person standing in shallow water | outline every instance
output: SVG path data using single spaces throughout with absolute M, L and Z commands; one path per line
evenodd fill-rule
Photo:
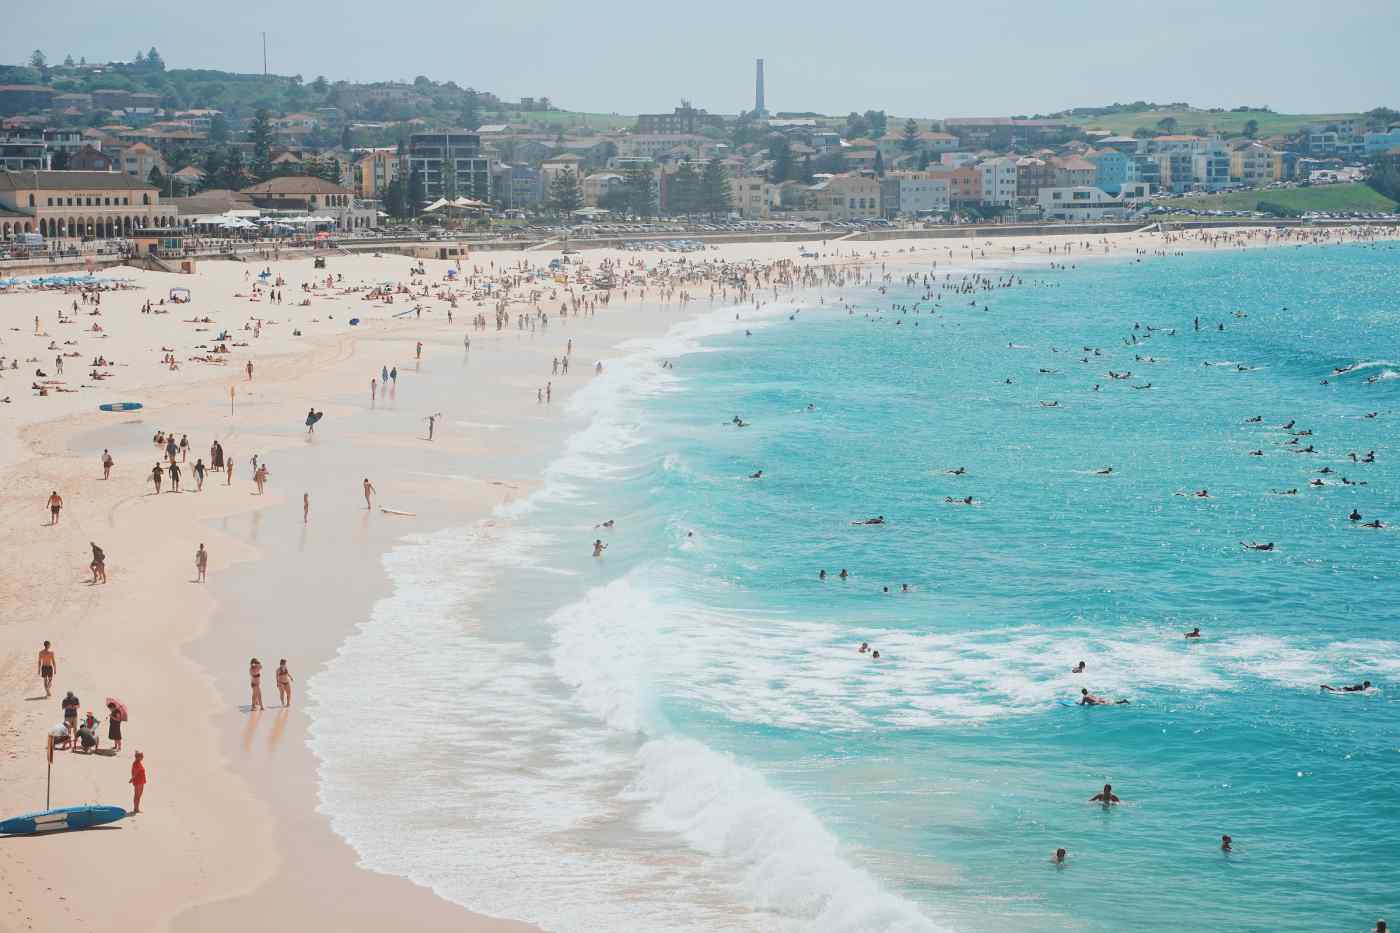
M 276 684 L 283 707 L 289 707 L 291 700 L 291 686 L 293 679 L 289 672 L 287 665 L 287 660 L 284 658 L 279 661 L 279 665 L 276 671 Z
M 255 657 L 250 660 L 249 670 L 251 693 L 250 712 L 264 709 L 261 691 L 260 681 L 262 670 L 262 666 L 259 660 Z

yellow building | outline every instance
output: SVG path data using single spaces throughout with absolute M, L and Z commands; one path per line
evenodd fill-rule
M 401 160 L 394 148 L 374 150 L 354 162 L 352 180 L 355 197 L 371 199 L 382 199 L 389 185 L 400 177 Z
M 815 197 L 815 209 L 824 213 L 828 220 L 838 221 L 879 218 L 881 214 L 881 192 L 880 181 L 876 177 L 852 173 L 833 176 L 812 186 Z
M 143 179 L 117 172 L 83 171 L 0 171 L 0 236 L 11 238 L 18 233 L 39 233 L 47 239 L 84 238 L 123 238 L 136 228 L 176 226 L 179 212 L 161 203 L 159 190 Z
M 1231 151 L 1230 179 L 1251 186 L 1265 185 L 1282 179 L 1282 154 L 1261 143 L 1253 142 Z

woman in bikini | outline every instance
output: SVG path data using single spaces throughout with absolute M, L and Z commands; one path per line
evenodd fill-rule
M 251 658 L 249 672 L 251 684 L 251 696 L 250 711 L 264 709 L 261 692 L 260 682 L 262 666 L 258 659 Z
M 281 659 L 276 670 L 276 684 L 283 707 L 289 707 L 291 698 L 291 684 L 293 679 L 289 672 L 286 659 Z

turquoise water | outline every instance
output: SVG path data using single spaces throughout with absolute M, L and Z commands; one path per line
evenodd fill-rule
M 1400 526 L 1400 306 L 1400 249 L 1382 244 L 1085 263 L 1070 272 L 1020 267 L 1021 286 L 900 315 L 924 289 L 830 291 L 796 315 L 720 312 L 618 362 L 576 402 L 588 422 L 512 532 L 490 542 L 499 593 L 415 607 L 416 619 L 438 619 L 423 677 L 458 677 L 444 693 L 474 726 L 458 766 L 429 774 L 453 786 L 464 823 L 433 848 L 499 865 L 454 875 L 427 855 L 387 850 L 361 825 L 357 844 L 370 863 L 414 877 L 467 904 L 568 929 L 936 930 L 1355 930 L 1400 913 L 1400 858 L 1389 843 L 1400 823 L 1400 532 L 1348 522 L 1350 510 Z M 436 579 L 424 555 L 463 546 L 451 539 L 413 543 L 416 581 Z M 1084 688 L 1132 705 L 1087 709 L 1060 705 Z M 1319 683 L 1377 683 L 1368 695 L 1325 696 Z M 1108 811 L 1087 800 L 1108 781 L 1124 802 Z M 1292 453 L 1287 421 L 1294 421 L 1316 453 Z M 595 535 L 609 544 L 601 562 L 587 556 Z M 1275 542 L 1274 552 L 1245 551 L 1240 541 Z M 1057 846 L 1070 851 L 1066 867 L 1048 862 Z M 878 514 L 887 526 L 852 526 Z

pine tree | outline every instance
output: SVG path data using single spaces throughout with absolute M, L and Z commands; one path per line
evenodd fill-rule
M 919 148 L 919 129 L 917 123 L 912 117 L 905 122 L 901 144 L 901 148 L 907 153 L 912 153 Z
M 551 182 L 549 194 L 549 203 L 551 207 L 566 218 L 582 207 L 583 202 L 582 193 L 577 176 L 573 169 L 567 168 L 556 174 Z
M 701 179 L 701 206 L 713 219 L 732 210 L 732 202 L 727 169 L 717 157 L 707 163 Z
M 670 178 L 667 188 L 667 211 L 672 214 L 689 215 L 698 210 L 700 205 L 700 178 L 696 173 L 693 166 L 688 162 L 682 162 Z
M 883 177 L 885 173 L 885 167 L 882 153 L 877 148 L 875 156 L 873 169 L 877 177 Z
M 415 168 L 410 174 L 407 189 L 407 199 L 406 210 L 408 216 L 416 217 L 426 198 L 425 182 L 419 170 Z
M 468 88 L 465 93 L 465 99 L 462 114 L 462 124 L 465 129 L 476 130 L 481 124 L 478 92 L 472 88 Z
M 272 137 L 269 111 L 260 107 L 256 112 L 249 131 L 249 137 L 253 145 L 253 156 L 252 173 L 260 181 L 269 178 L 274 174 L 270 154 Z
M 221 113 L 213 115 L 210 122 L 209 139 L 210 145 L 222 145 L 228 142 L 230 133 L 227 118 Z
M 793 158 L 790 144 L 786 137 L 778 135 L 771 139 L 768 149 L 768 154 L 773 163 L 769 171 L 769 181 L 777 185 L 793 177 Z
M 146 64 L 149 69 L 163 71 L 165 67 L 163 60 L 156 48 L 153 46 L 148 52 L 146 56 Z
M 869 134 L 871 138 L 878 140 L 884 137 L 887 132 L 887 114 L 883 111 L 867 110 L 864 115 L 865 122 L 869 129 Z
M 69 67 L 74 67 L 75 63 L 73 57 L 71 53 L 65 56 L 64 62 L 64 66 Z
M 654 217 L 657 212 L 657 201 L 654 174 L 650 167 L 632 166 L 626 169 L 624 183 L 627 199 L 627 209 L 634 215 L 641 217 Z
M 29 62 L 29 66 L 43 72 L 47 69 L 47 60 L 46 56 L 41 50 L 35 49 L 30 56 Z

